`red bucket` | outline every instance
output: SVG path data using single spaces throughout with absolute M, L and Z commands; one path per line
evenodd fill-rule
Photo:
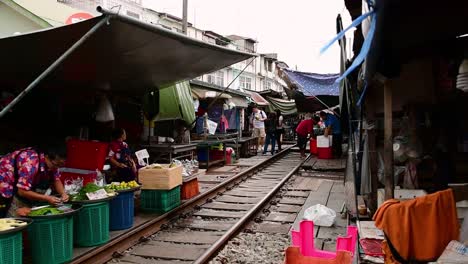
M 317 147 L 317 140 L 313 138 L 311 138 L 310 141 L 310 153 L 316 155 L 317 155 L 318 152 Z

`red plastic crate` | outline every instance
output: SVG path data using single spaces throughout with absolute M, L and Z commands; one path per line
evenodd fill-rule
M 102 170 L 104 166 L 106 158 L 107 158 L 109 149 L 108 148 L 108 143 L 99 142 L 95 141 L 88 141 L 78 140 L 72 139 L 67 142 L 67 154 L 66 167 L 87 170 Z
M 192 198 L 200 193 L 199 188 L 198 178 L 194 178 L 182 184 L 181 193 L 181 199 L 183 200 L 187 200 L 191 198 Z
M 332 152 L 332 148 L 330 147 L 326 148 L 317 148 L 317 153 L 318 159 L 332 159 L 333 157 Z
M 310 141 L 310 153 L 316 155 L 317 155 L 318 152 L 317 147 L 317 140 L 313 138 L 311 138 Z

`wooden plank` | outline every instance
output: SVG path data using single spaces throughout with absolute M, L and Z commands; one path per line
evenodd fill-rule
M 305 203 L 306 199 L 304 198 L 282 198 L 279 203 L 281 204 L 296 205 L 303 205 Z
M 206 245 L 203 249 L 196 245 L 191 245 L 179 244 L 163 242 L 154 241 L 137 247 L 132 251 L 132 255 L 144 257 L 148 257 L 168 259 L 193 260 L 195 260 L 204 253 L 208 245 Z
M 127 255 L 123 257 L 118 259 L 119 264 L 120 263 L 143 264 L 188 264 L 193 262 L 188 261 L 168 260 L 162 260 L 150 259 L 132 255 Z
M 198 181 L 201 182 L 208 182 L 219 183 L 223 181 L 227 177 L 222 177 L 218 175 L 201 175 L 203 176 L 198 176 Z
M 187 220 L 183 220 L 176 223 L 177 226 L 186 228 L 197 229 L 205 230 L 222 231 L 226 231 L 232 227 L 235 223 L 234 221 L 213 221 L 203 220 L 193 219 L 189 219 Z
M 284 224 L 269 222 L 263 222 L 254 227 L 254 231 L 264 233 L 283 234 L 288 234 L 291 227 L 291 225 L 289 224 Z
M 333 185 L 333 181 L 324 180 L 320 180 L 322 181 L 320 187 L 320 188 L 315 191 L 311 191 L 308 198 L 306 200 L 293 225 L 294 229 L 297 230 L 299 229 L 299 222 L 303 219 L 304 211 L 311 206 L 315 205 L 316 204 L 321 204 L 325 205 L 328 199 L 329 192 L 330 192 Z M 318 231 L 316 227 L 315 231 L 316 235 Z
M 342 181 L 341 184 L 334 184 L 331 191 L 333 193 L 344 193 L 345 191 L 344 185 Z
M 299 197 L 303 197 L 307 198 L 308 197 L 310 192 L 304 191 L 288 191 L 282 196 L 288 196 Z
M 292 185 L 288 187 L 288 190 L 308 191 L 317 191 L 321 185 L 323 181 L 322 179 L 311 178 L 307 177 L 296 177 L 296 178 Z
M 209 209 L 227 210 L 240 211 L 246 211 L 250 210 L 253 206 L 253 204 L 238 204 L 234 205 L 230 203 L 210 202 L 212 203 L 207 203 L 201 206 L 202 208 Z
M 236 196 L 245 197 L 264 197 L 266 193 L 254 192 L 245 191 L 237 189 L 235 190 L 231 190 L 224 193 L 224 195 Z
M 211 232 L 191 231 L 187 231 L 182 231 L 175 232 L 171 231 L 162 231 L 157 233 L 153 239 L 153 240 L 160 241 L 173 242 L 182 243 L 205 244 L 212 244 L 220 238 L 223 233 L 221 232 Z
M 289 205 L 280 205 L 274 210 L 276 211 L 286 213 L 297 213 L 301 211 L 302 207 L 303 206 Z
M 210 217 L 215 218 L 240 218 L 246 214 L 244 212 L 234 211 L 228 211 L 214 210 L 206 209 L 202 209 L 194 213 L 193 214 L 193 215 L 198 216 Z
M 270 191 L 264 188 L 246 188 L 239 186 L 239 188 L 235 190 L 242 192 L 251 192 L 261 194 L 266 194 Z
M 239 197 L 227 195 L 223 195 L 216 198 L 217 203 L 218 202 L 221 202 L 237 204 L 254 204 L 258 203 L 261 199 L 262 198 L 255 198 L 243 197 Z
M 266 221 L 277 222 L 288 223 L 292 223 L 294 222 L 296 218 L 296 214 L 281 213 L 275 212 L 271 212 L 265 219 Z

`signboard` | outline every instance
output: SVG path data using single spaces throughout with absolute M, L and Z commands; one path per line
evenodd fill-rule
M 92 18 L 94 17 L 94 16 L 88 13 L 80 12 L 81 13 L 76 13 L 68 17 L 66 21 L 65 20 L 65 24 L 69 25 L 75 23 Z

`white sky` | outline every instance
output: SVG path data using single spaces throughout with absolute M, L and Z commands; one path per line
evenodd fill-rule
M 297 66 L 298 70 L 310 72 L 325 73 L 339 73 L 339 47 L 337 43 L 323 55 L 319 55 L 320 48 L 336 35 L 336 17 L 338 13 L 342 14 L 345 28 L 350 22 L 350 18 L 344 7 L 344 0 L 235 0 L 189 0 L 188 19 L 195 27 L 205 30 L 211 30 L 223 35 L 235 34 L 259 40 L 258 53 L 278 53 L 279 59 L 284 61 L 293 69 Z M 160 12 L 166 12 L 182 18 L 182 0 L 143 0 L 144 5 Z

